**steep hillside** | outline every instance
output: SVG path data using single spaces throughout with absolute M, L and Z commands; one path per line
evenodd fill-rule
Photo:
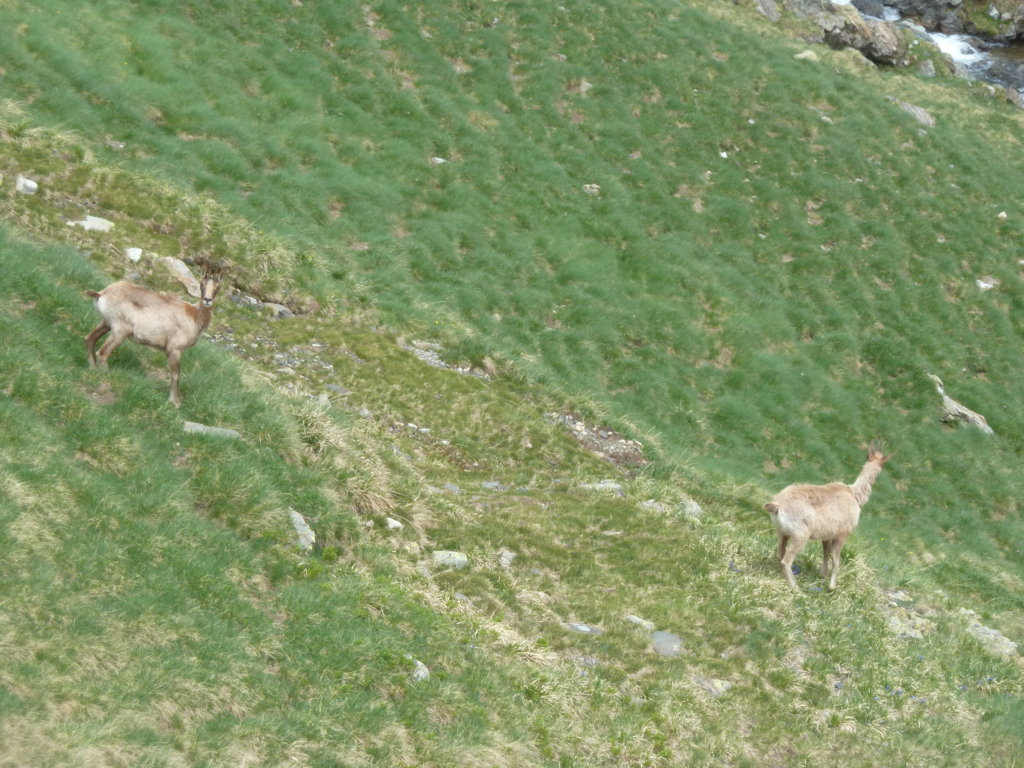
M 3 578 L 0 765 L 445 765 L 804 764 L 842 750 L 850 764 L 1010 764 L 1022 746 L 1018 641 L 1024 630 L 1019 468 L 1024 410 L 1019 381 L 1021 115 L 965 83 L 861 68 L 845 54 L 817 49 L 815 61 L 750 10 L 663 2 L 539 4 L 136 3 L 108 1 L 70 12 L 61 2 L 0 4 L 0 148 L 4 339 L 0 363 Z M 125 274 L 172 288 L 160 258 L 203 253 L 234 266 L 207 337 L 185 356 L 182 411 L 167 406 L 163 356 L 126 344 L 106 374 L 88 370 L 81 338 L 95 321 L 83 291 Z M 800 558 L 799 596 L 784 586 L 763 502 L 789 481 L 852 480 L 873 438 L 896 450 L 846 551 L 838 592 L 822 592 L 814 546 Z M 940 375 L 950 395 L 985 415 L 996 434 L 941 423 L 942 402 L 927 374 Z M 307 518 L 319 542 L 309 553 L 296 545 L 290 511 Z M 237 429 L 237 440 L 183 433 L 185 420 Z M 88 214 L 114 222 L 106 233 L 68 225 Z M 936 124 L 927 128 L 898 106 L 901 101 L 929 110 Z M 272 320 L 265 301 L 288 303 L 292 316 Z M 19 176 L 38 184 L 35 194 L 15 190 Z

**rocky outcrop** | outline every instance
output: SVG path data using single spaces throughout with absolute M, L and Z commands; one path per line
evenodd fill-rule
M 822 41 L 835 48 L 855 48 L 870 60 L 880 64 L 906 66 L 908 49 L 904 33 L 895 23 L 875 18 L 867 18 L 853 5 L 836 4 L 828 0 L 786 0 L 785 7 L 796 15 L 814 22 L 822 31 Z
M 915 19 L 929 31 L 937 31 L 946 34 L 958 34 L 964 31 L 964 26 L 961 14 L 963 7 L 963 0 L 893 0 L 887 4 L 896 9 L 902 17 Z

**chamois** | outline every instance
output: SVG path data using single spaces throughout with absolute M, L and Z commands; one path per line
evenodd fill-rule
M 108 358 L 126 338 L 142 344 L 163 350 L 167 356 L 171 386 L 169 398 L 176 408 L 181 406 L 182 398 L 178 384 L 181 352 L 194 345 L 211 320 L 213 302 L 219 290 L 224 268 L 203 262 L 203 276 L 199 282 L 201 299 L 194 305 L 172 295 L 155 292 L 127 281 L 116 282 L 99 291 L 87 290 L 86 295 L 94 299 L 95 307 L 103 319 L 85 338 L 90 365 L 106 369 Z M 97 354 L 95 350 L 96 342 L 109 331 L 110 335 Z
M 831 560 L 830 590 L 835 590 L 840 563 L 840 552 L 845 542 L 858 524 L 861 508 L 869 499 L 874 482 L 891 455 L 884 455 L 878 446 L 873 443 L 868 448 L 867 459 L 858 477 L 851 485 L 835 482 L 824 485 L 792 484 L 781 491 L 763 507 L 770 515 L 778 534 L 778 556 L 785 575 L 791 585 L 797 587 L 792 571 L 793 561 L 809 540 L 821 540 L 823 548 L 823 561 L 819 574 L 823 579 L 828 573 Z

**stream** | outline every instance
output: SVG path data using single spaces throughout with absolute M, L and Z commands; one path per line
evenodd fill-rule
M 1006 45 L 988 44 L 976 38 L 964 34 L 952 35 L 936 33 L 928 33 L 931 40 L 942 52 L 951 57 L 961 73 L 972 79 L 992 83 L 1020 91 L 1024 90 L 1024 48 L 1020 45 Z

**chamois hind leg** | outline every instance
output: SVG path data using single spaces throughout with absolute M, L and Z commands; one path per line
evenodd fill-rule
M 792 571 L 793 562 L 808 541 L 807 537 L 799 538 L 791 535 L 788 550 L 780 559 L 784 574 L 792 587 L 798 588 L 797 584 Z
M 822 540 L 823 556 L 823 561 L 819 571 L 819 576 L 824 579 L 828 574 L 828 569 L 830 554 L 830 548 L 833 540 Z
M 778 534 L 778 541 L 777 558 L 781 561 L 785 555 L 788 541 L 788 537 L 779 531 Z
M 97 354 L 100 368 L 105 368 L 109 357 L 116 349 L 128 336 L 128 331 L 114 329 Z
M 95 350 L 95 346 L 99 339 L 109 331 L 110 327 L 104 322 L 100 322 L 85 338 L 86 346 L 89 359 L 89 363 L 90 367 L 95 367 L 98 363 Z
M 841 536 L 831 540 L 829 550 L 831 561 L 831 575 L 829 583 L 829 590 L 834 590 L 837 585 L 837 580 L 840 564 L 840 553 L 847 536 Z
M 179 378 L 181 350 L 173 349 L 166 350 L 168 365 L 170 372 L 170 382 L 171 386 L 170 391 L 169 400 L 176 408 L 180 407 L 182 400 L 178 384 Z

